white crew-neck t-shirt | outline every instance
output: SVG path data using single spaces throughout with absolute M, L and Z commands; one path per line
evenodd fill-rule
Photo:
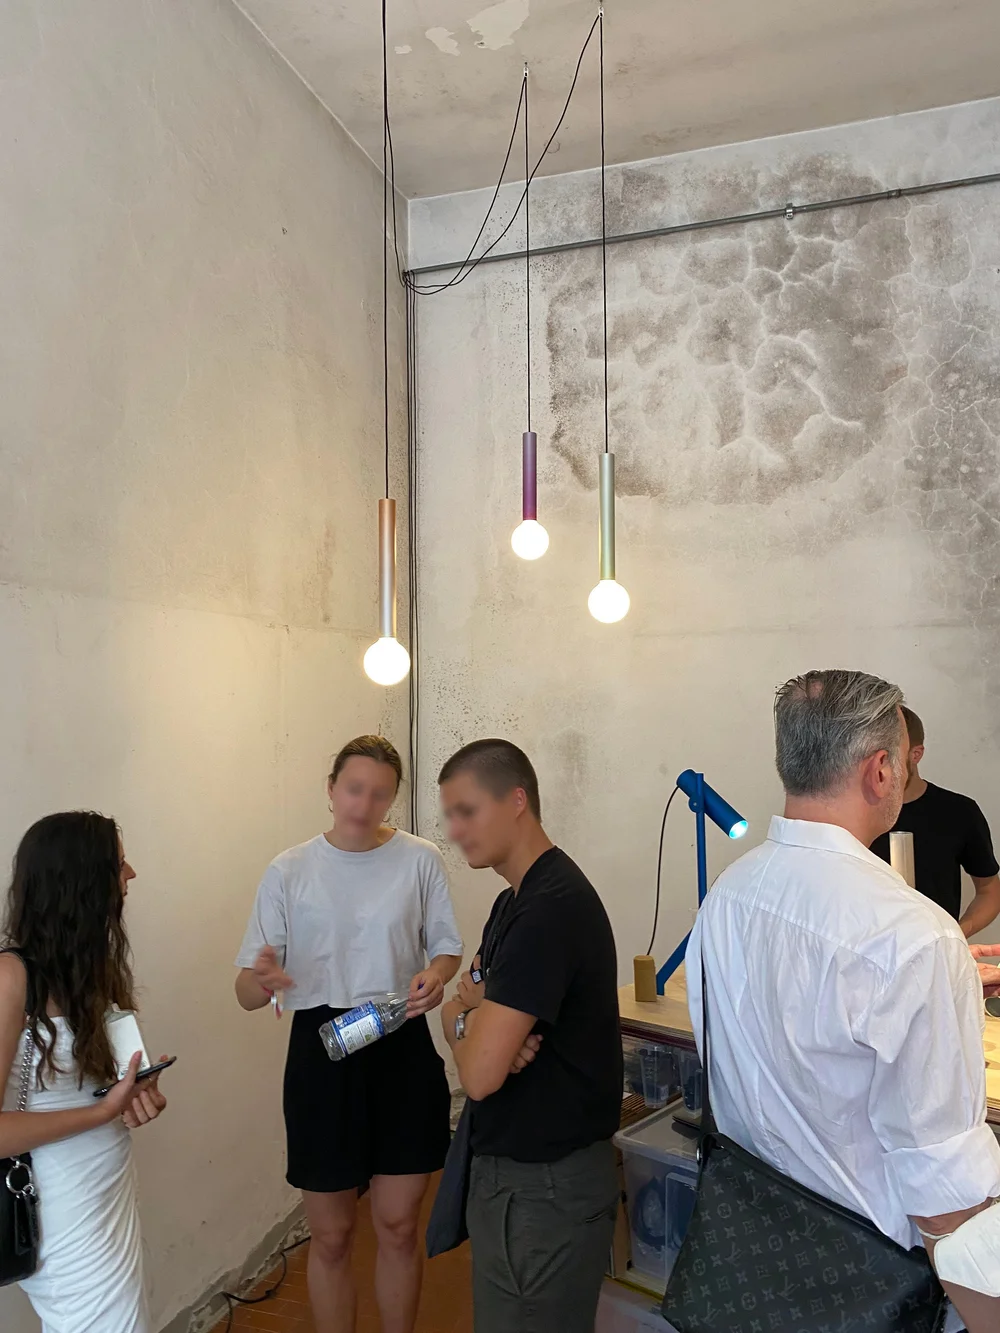
M 462 956 L 463 943 L 457 928 L 442 856 L 433 844 L 398 829 L 389 841 L 371 851 L 355 853 L 338 850 L 322 834 L 281 854 L 270 864 L 261 881 L 236 966 L 251 967 L 264 946 L 274 947 L 295 987 L 285 992 L 285 1008 L 303 1010 L 324 1005 L 347 1009 L 383 993 L 407 993 L 412 978 L 436 955 Z

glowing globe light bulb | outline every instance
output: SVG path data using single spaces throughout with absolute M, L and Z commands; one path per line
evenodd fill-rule
M 601 579 L 589 596 L 588 607 L 592 616 L 602 623 L 615 623 L 623 619 L 630 609 L 630 597 L 626 589 L 613 579 Z
M 522 559 L 529 561 L 537 560 L 546 553 L 549 546 L 549 537 L 545 528 L 536 519 L 526 519 L 512 532 L 511 543 L 514 553 Z
M 380 638 L 367 649 L 363 663 L 365 672 L 372 681 L 383 686 L 391 686 L 397 684 L 405 678 L 410 669 L 410 655 L 404 646 L 400 644 L 396 638 L 386 636 Z

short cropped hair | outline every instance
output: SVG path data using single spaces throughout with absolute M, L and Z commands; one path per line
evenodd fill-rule
M 515 789 L 521 789 L 525 792 L 529 808 L 537 820 L 541 818 L 540 798 L 537 776 L 528 756 L 513 743 L 502 739 L 485 739 L 470 743 L 459 750 L 443 765 L 439 777 L 439 785 L 463 772 L 471 772 L 485 788 L 498 798 L 505 796 Z
M 857 765 L 881 750 L 892 752 L 900 745 L 902 725 L 898 711 L 903 701 L 900 688 L 874 676 L 857 671 L 829 670 L 810 672 L 788 681 L 776 691 L 775 712 L 776 765 L 787 795 L 796 796 L 820 796 L 839 790 Z
M 925 735 L 923 723 L 917 714 L 904 704 L 901 709 L 906 726 L 910 749 L 924 745 Z

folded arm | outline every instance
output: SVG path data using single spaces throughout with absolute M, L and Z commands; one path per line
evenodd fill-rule
M 528 1063 L 537 1049 L 529 1040 L 536 1017 L 487 1000 L 466 1015 L 466 1036 L 458 1040 L 455 1031 L 456 1019 L 465 1006 L 456 998 L 443 1007 L 442 1014 L 443 1031 L 453 1053 L 463 1088 L 472 1100 L 480 1101 L 498 1090 L 519 1060 Z
M 1000 914 L 1000 874 L 987 877 L 971 877 L 975 890 L 975 896 L 960 921 L 960 926 L 967 938 L 971 938 L 988 927 Z
M 918 1229 L 933 1260 L 940 1241 L 982 1212 L 1000 1191 L 1000 1147 L 987 1123 L 982 1040 L 982 987 L 969 947 L 950 935 L 922 948 L 891 979 L 870 1011 L 866 1037 L 877 1058 L 870 1102 L 871 1122 L 882 1144 L 887 1177 Z M 947 1292 L 972 1333 L 994 1333 L 1000 1325 L 1000 1298 L 947 1281 Z M 948 1089 L 947 1096 L 926 1096 L 926 1089 Z
M 965 1323 L 966 1333 L 995 1333 L 1000 1324 L 1000 1297 L 989 1295 L 942 1280 L 945 1291 Z M 954 1234 L 963 1224 L 992 1206 L 992 1201 L 985 1201 L 976 1207 L 932 1217 L 916 1217 L 912 1219 L 920 1231 L 929 1255 L 934 1263 L 936 1246 L 940 1240 Z M 1000 1209 L 995 1209 L 997 1214 L 998 1230 L 1000 1232 Z

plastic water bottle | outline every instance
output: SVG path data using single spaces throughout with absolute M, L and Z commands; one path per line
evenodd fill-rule
M 370 1045 L 402 1026 L 407 1016 L 407 997 L 386 993 L 354 1008 L 322 1025 L 318 1031 L 329 1058 L 334 1061 L 339 1061 L 362 1048 Z

